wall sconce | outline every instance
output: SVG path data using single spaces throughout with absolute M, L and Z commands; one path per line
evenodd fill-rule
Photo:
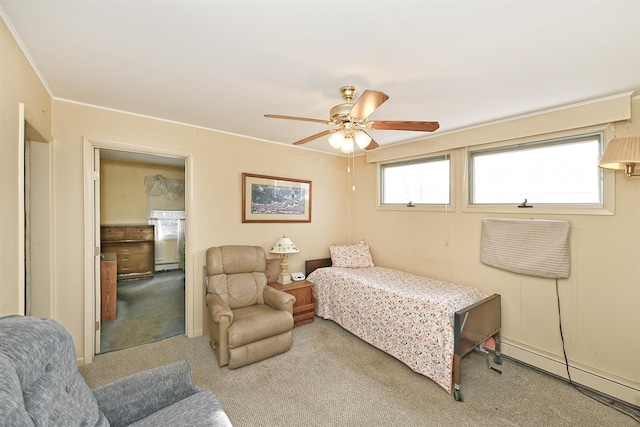
M 282 255 L 281 267 L 281 271 L 278 276 L 277 282 L 283 285 L 292 283 L 291 276 L 287 271 L 288 263 L 288 257 L 287 259 L 289 253 L 297 253 L 300 251 L 288 237 L 283 236 L 283 237 L 278 239 L 273 245 L 269 253 L 274 253 Z
M 640 176 L 640 173 L 634 173 L 636 164 L 640 163 L 640 136 L 621 136 L 611 139 L 606 146 L 603 154 L 600 159 L 599 164 L 600 168 L 615 170 L 624 170 L 627 177 L 634 176 Z

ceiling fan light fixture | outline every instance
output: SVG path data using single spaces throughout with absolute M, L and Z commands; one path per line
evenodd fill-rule
M 336 149 L 340 149 L 342 145 L 345 138 L 342 130 L 333 133 L 328 139 L 329 142 L 332 147 Z
M 354 150 L 354 138 L 350 136 L 345 138 L 340 148 L 340 150 L 344 153 L 352 153 Z
M 360 149 L 363 149 L 368 146 L 371 142 L 372 138 L 366 133 L 360 130 L 359 130 L 355 132 L 355 141 L 357 145 Z

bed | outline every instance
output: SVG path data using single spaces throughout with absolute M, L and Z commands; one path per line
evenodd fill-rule
M 314 295 L 317 301 L 316 314 L 320 317 L 334 321 L 347 330 L 370 344 L 398 359 L 414 371 L 431 379 L 452 395 L 458 401 L 462 401 L 461 382 L 461 358 L 477 347 L 485 351 L 484 342 L 494 349 L 494 363 L 501 364 L 499 333 L 500 329 L 500 295 L 487 296 L 478 289 L 439 281 L 396 270 L 371 265 L 358 268 L 332 266 L 332 257 L 305 261 L 307 279 L 315 284 Z M 488 358 L 488 366 L 498 372 L 490 363 Z

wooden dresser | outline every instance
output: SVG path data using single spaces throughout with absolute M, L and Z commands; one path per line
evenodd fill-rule
M 154 225 L 133 225 L 101 226 L 101 253 L 115 253 L 117 260 L 117 276 L 118 280 L 125 280 L 154 277 L 155 269 L 155 256 Z

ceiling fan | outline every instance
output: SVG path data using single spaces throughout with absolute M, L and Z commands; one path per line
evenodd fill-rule
M 321 137 L 328 135 L 331 146 L 346 153 L 354 152 L 355 145 L 366 150 L 376 149 L 379 145 L 365 130 L 396 130 L 430 132 L 437 130 L 439 126 L 439 122 L 429 121 L 371 121 L 366 119 L 390 97 L 382 92 L 371 90 L 365 90 L 355 103 L 353 102 L 357 89 L 353 86 L 345 86 L 339 89 L 345 102 L 331 108 L 329 120 L 270 114 L 265 114 L 265 118 L 274 118 L 312 122 L 338 126 L 338 128 L 323 131 L 293 143 L 295 145 L 301 145 Z

